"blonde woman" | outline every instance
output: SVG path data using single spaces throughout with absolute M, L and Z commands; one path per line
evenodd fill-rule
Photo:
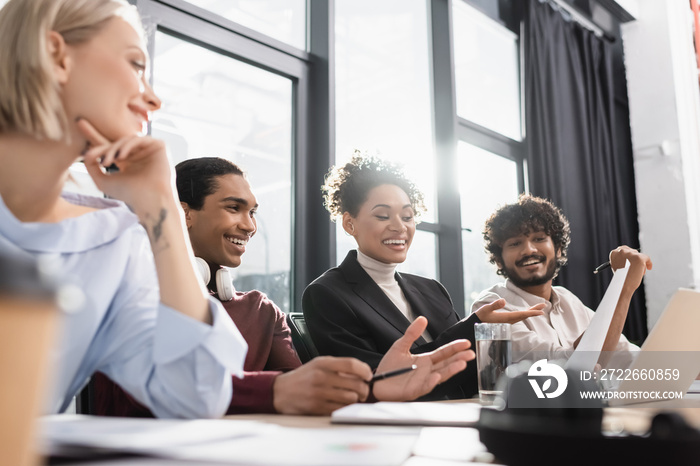
M 218 302 L 207 298 L 196 277 L 163 142 L 141 134 L 150 114 L 162 105 L 146 80 L 148 58 L 138 12 L 123 0 L 10 0 L 0 11 L 0 137 L 0 250 L 53 259 L 63 281 L 80 287 L 86 294 L 81 307 L 66 315 L 52 358 L 55 365 L 46 412 L 62 412 L 96 369 L 105 372 L 160 417 L 217 417 L 225 412 L 231 397 L 231 373 L 240 373 L 247 348 L 245 342 Z M 110 200 L 63 193 L 71 164 L 82 158 L 90 176 Z M 104 171 L 114 163 L 118 172 Z

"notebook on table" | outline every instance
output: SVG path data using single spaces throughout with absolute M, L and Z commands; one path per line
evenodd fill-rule
M 352 424 L 404 425 L 464 427 L 474 426 L 478 420 L 481 408 L 480 403 L 464 401 L 466 402 L 393 402 L 359 403 L 346 406 L 333 412 L 331 418 L 331 423 Z

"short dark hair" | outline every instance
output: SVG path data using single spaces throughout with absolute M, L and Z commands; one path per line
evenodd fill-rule
M 489 256 L 490 263 L 495 264 L 502 263 L 503 244 L 510 238 L 523 234 L 542 231 L 551 237 L 555 250 L 561 252 L 556 264 L 555 277 L 559 270 L 567 261 L 567 252 L 570 241 L 570 229 L 568 221 L 559 208 L 549 200 L 524 193 L 519 196 L 517 203 L 505 205 L 492 214 L 486 221 L 483 236 L 485 243 L 485 249 Z M 505 271 L 499 267 L 498 274 L 505 275 Z
M 398 186 L 407 194 L 416 217 L 426 210 L 422 193 L 411 180 L 406 177 L 400 165 L 388 162 L 373 156 L 363 154 L 356 150 L 351 160 L 344 165 L 330 168 L 322 188 L 324 195 L 324 204 L 334 220 L 341 217 L 344 212 L 349 212 L 354 218 L 358 213 L 362 204 L 366 201 L 369 191 L 376 187 L 386 184 Z
M 200 210 L 203 206 L 206 197 L 214 193 L 219 188 L 217 177 L 230 174 L 245 176 L 243 171 L 235 164 L 225 159 L 214 157 L 203 157 L 186 160 L 176 165 L 176 184 L 179 198 L 181 202 L 187 203 L 189 207 L 196 210 Z

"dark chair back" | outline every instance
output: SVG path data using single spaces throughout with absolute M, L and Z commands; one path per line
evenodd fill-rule
M 292 341 L 302 363 L 308 362 L 319 354 L 314 344 L 308 331 L 303 313 L 299 312 L 292 312 L 287 314 L 286 319 L 291 331 Z
M 79 414 L 96 415 L 95 402 L 96 391 L 95 386 L 95 378 L 93 376 L 85 387 L 80 392 L 76 397 L 76 413 Z

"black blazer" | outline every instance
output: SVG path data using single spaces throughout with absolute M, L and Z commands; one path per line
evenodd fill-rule
M 308 286 L 304 292 L 302 300 L 304 316 L 310 334 L 320 354 L 336 356 L 355 357 L 375 368 L 394 342 L 403 335 L 410 323 L 407 319 L 358 263 L 356 251 L 350 251 L 341 265 L 327 271 Z M 475 315 L 460 320 L 445 288 L 437 281 L 409 274 L 401 274 L 397 272 L 395 276 L 415 315 L 424 315 L 428 320 L 428 333 L 434 338 L 431 343 L 420 337 L 410 350 L 414 353 L 427 352 L 456 339 L 463 338 L 470 340 L 475 349 L 473 324 L 480 321 Z M 470 397 L 478 393 L 475 362 L 471 360 L 464 371 L 438 387 L 426 399 L 455 398 Z

